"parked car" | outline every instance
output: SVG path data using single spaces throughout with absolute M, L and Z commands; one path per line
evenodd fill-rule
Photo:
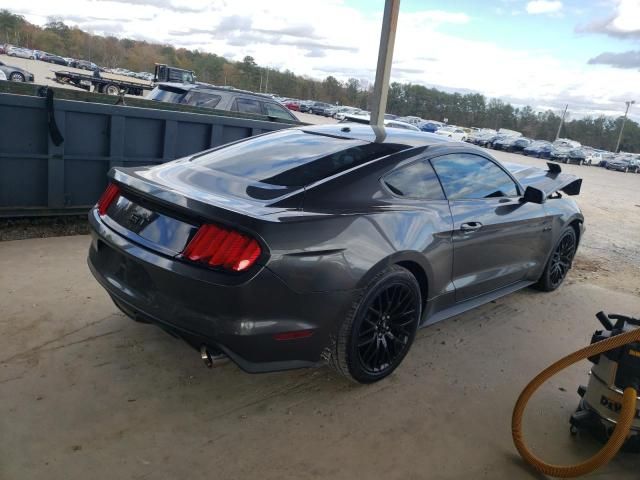
M 510 134 L 499 133 L 495 134 L 491 134 L 483 138 L 478 144 L 487 148 L 494 148 L 494 144 L 497 142 L 501 142 L 507 139 L 514 137 Z
M 606 166 L 606 170 L 614 170 L 616 171 L 638 173 L 640 170 L 640 162 L 632 157 L 623 155 L 618 155 L 608 162 Z
M 289 109 L 290 110 L 295 111 L 299 111 L 300 109 L 300 103 L 298 100 L 288 99 L 283 101 L 283 105 Z
M 292 128 L 272 132 L 161 165 L 111 169 L 108 187 L 88 216 L 92 235 L 88 257 L 90 271 L 124 314 L 137 321 L 156 325 L 193 345 L 206 364 L 225 355 L 249 373 L 313 366 L 326 361 L 344 376 L 359 383 L 372 383 L 388 376 L 402 362 L 416 337 L 416 330 L 533 284 L 545 292 L 559 288 L 569 271 L 583 231 L 583 216 L 574 200 L 553 193 L 579 194 L 581 180 L 561 172 L 549 177 L 544 169 L 502 164 L 485 151 L 424 133 L 388 128 L 382 137 L 369 125 L 341 124 Z
M 602 154 L 602 159 L 599 163 L 598 166 L 607 168 L 608 162 L 612 161 L 616 156 L 617 155 L 611 152 L 607 152 Z
M 76 65 L 75 67 L 80 69 L 92 71 L 94 71 L 99 68 L 98 67 L 95 63 L 85 60 L 78 60 L 76 61 Z
M 418 127 L 418 126 L 425 121 L 421 118 L 416 116 L 404 116 L 402 117 L 397 117 L 396 120 L 411 124 Z
M 579 148 L 571 149 L 568 154 L 563 163 L 574 163 L 580 165 L 584 165 L 586 162 L 586 154 L 583 149 Z
M 36 59 L 34 51 L 26 48 L 11 46 L 7 51 L 7 55 L 9 56 L 28 59 Z
M 34 82 L 34 75 L 26 70 L 21 68 L 5 64 L 4 62 L 0 61 L 0 70 L 2 70 L 8 80 L 16 82 Z
M 439 129 L 435 132 L 438 135 L 444 136 L 453 140 L 460 141 L 464 141 L 466 137 L 466 132 L 462 128 L 458 127 L 451 126 L 447 126 Z
M 335 106 L 324 102 L 314 102 L 310 107 L 309 112 L 313 114 L 325 116 L 329 116 L 328 111 L 333 108 Z
M 470 142 L 476 145 L 484 146 L 490 141 L 497 138 L 497 131 L 482 131 L 484 132 L 479 132 L 470 136 Z
M 573 148 L 566 146 L 554 146 L 552 150 L 550 151 L 549 158 L 554 161 L 565 163 L 567 163 L 567 158 L 568 160 L 569 153 Z
M 334 118 L 338 120 L 342 120 L 344 119 L 346 115 L 356 114 L 359 110 L 358 108 L 345 106 L 340 109 L 334 114 Z
M 506 146 L 506 150 L 510 152 L 522 153 L 525 148 L 529 146 L 532 142 L 532 140 L 528 138 L 522 137 L 517 137 L 512 139 L 510 143 Z
M 420 129 L 414 125 L 413 125 L 409 123 L 400 121 L 394 119 L 388 120 L 390 119 L 386 119 L 382 122 L 385 126 L 385 127 L 405 129 L 405 130 L 420 131 Z
M 153 81 L 154 76 L 153 73 L 147 72 L 137 72 L 134 74 L 135 78 L 136 78 L 147 81 Z
M 531 156 L 539 158 L 549 158 L 551 150 L 553 149 L 553 145 L 549 142 L 544 140 L 535 140 L 528 146 L 523 149 L 523 154 L 527 156 Z
M 491 144 L 491 148 L 498 150 L 508 150 L 508 149 L 512 143 L 516 138 L 509 135 L 497 136 Z
M 150 92 L 146 98 L 151 100 L 190 105 L 198 107 L 254 114 L 298 122 L 297 118 L 286 108 L 270 96 L 237 89 L 213 86 L 205 84 L 160 83 Z
M 68 62 L 62 57 L 57 55 L 46 53 L 45 53 L 39 57 L 39 60 L 49 63 L 51 63 L 59 65 L 68 66 Z
M 63 57 L 67 63 L 67 66 L 75 68 L 77 65 L 77 60 L 73 58 L 69 57 Z
M 559 138 L 552 143 L 556 147 L 577 148 L 580 148 L 582 145 L 578 142 L 570 139 L 564 138 Z
M 300 102 L 300 110 L 298 111 L 305 113 L 310 112 L 310 109 L 314 102 L 309 100 L 305 100 Z
M 603 161 L 604 157 L 604 156 L 603 152 L 591 149 L 591 150 L 585 152 L 586 154 L 585 164 L 588 165 L 598 165 Z
M 421 131 L 429 133 L 434 133 L 444 125 L 439 122 L 431 121 L 424 121 L 420 123 L 417 126 Z

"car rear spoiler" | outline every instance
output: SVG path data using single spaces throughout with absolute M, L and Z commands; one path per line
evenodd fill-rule
M 582 179 L 572 174 L 563 173 L 560 165 L 556 163 L 547 162 L 547 170 L 535 167 L 529 167 L 513 164 L 504 164 L 520 182 L 524 188 L 531 186 L 541 190 L 546 198 L 559 191 L 571 196 L 577 195 L 581 192 Z

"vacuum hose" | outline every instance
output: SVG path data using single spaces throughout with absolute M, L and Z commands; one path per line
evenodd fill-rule
M 627 344 L 640 341 L 640 328 L 638 328 L 590 345 L 561 359 L 546 369 L 534 378 L 522 392 L 514 408 L 512 420 L 512 435 L 515 446 L 523 459 L 541 473 L 554 477 L 563 478 L 572 478 L 587 474 L 609 463 L 622 447 L 629 435 L 636 413 L 638 392 L 633 387 L 626 388 L 623 396 L 622 407 L 617 424 L 606 445 L 592 457 L 584 462 L 573 466 L 562 466 L 545 463 L 530 451 L 524 442 L 522 427 L 523 415 L 529 400 L 542 384 L 561 371 L 580 361 L 623 346 Z

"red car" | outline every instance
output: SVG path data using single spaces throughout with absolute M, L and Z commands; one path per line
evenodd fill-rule
M 291 100 L 287 100 L 289 101 L 285 101 L 284 104 L 289 110 L 298 111 L 300 110 L 300 103 L 297 101 Z

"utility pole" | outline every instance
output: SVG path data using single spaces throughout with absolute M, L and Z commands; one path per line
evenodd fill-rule
M 564 122 L 568 107 L 568 104 L 566 104 L 561 119 L 558 129 L 555 139 L 556 141 L 559 139 L 562 127 Z
M 616 147 L 614 151 L 614 153 L 618 153 L 621 140 L 628 113 L 630 106 L 636 102 L 632 99 L 631 101 L 627 101 L 625 102 L 626 106 L 626 108 L 622 123 L 617 141 Z
M 260 77 L 260 81 L 259 92 L 262 92 L 262 88 L 263 76 L 261 72 Z
M 382 126 L 387 102 L 390 74 L 399 12 L 400 0 L 385 0 L 385 4 L 381 34 L 378 58 L 370 120 L 370 124 L 374 126 Z
M 266 71 L 266 75 L 265 88 L 264 93 L 268 93 L 268 86 L 269 72 L 269 68 L 267 67 Z

